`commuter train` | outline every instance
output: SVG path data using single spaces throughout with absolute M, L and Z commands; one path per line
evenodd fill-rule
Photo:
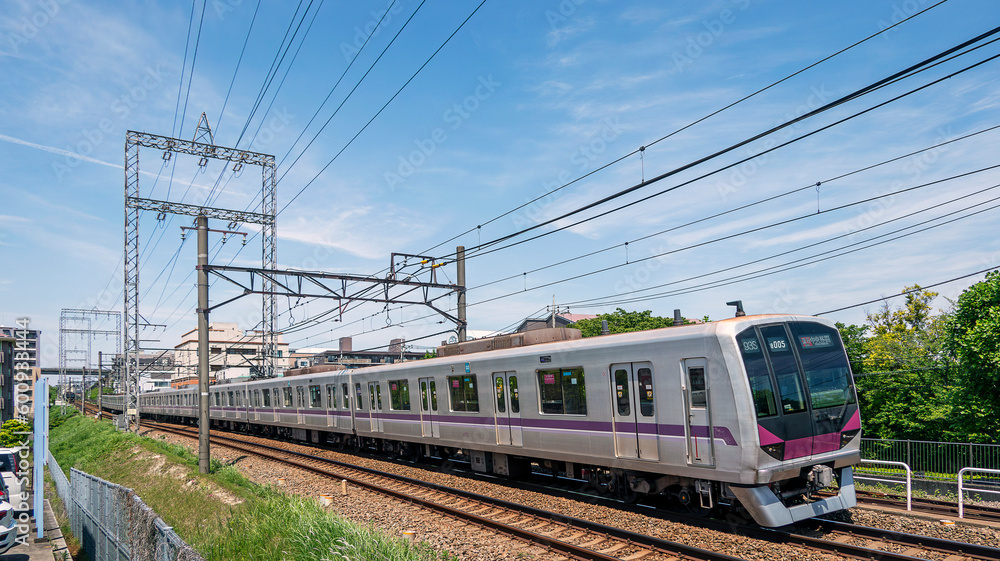
M 345 446 L 373 448 L 400 456 L 467 457 L 475 470 L 517 478 L 537 465 L 585 481 L 606 492 L 628 500 L 640 495 L 665 495 L 701 512 L 719 504 L 740 505 L 762 526 L 776 527 L 856 505 L 851 466 L 860 461 L 861 422 L 852 374 L 840 336 L 831 321 L 810 316 L 756 315 L 713 322 L 581 339 L 577 330 L 547 329 L 442 347 L 437 358 L 386 365 L 210 386 L 209 401 L 212 426 Z M 142 393 L 138 404 L 143 418 L 197 421 L 197 391 L 193 388 Z M 813 493 L 834 483 L 840 488 L 836 496 L 817 498 Z M 121 396 L 103 398 L 107 407 L 121 412 Z M 563 340 L 536 342 L 543 337 Z

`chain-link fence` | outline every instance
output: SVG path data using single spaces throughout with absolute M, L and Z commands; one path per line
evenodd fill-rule
M 48 453 L 49 470 L 57 491 L 65 506 L 69 516 L 72 532 L 80 542 L 89 559 L 96 561 L 202 561 L 202 557 L 175 534 L 132 490 L 96 477 L 76 469 L 71 469 L 71 481 L 67 479 L 52 455 Z

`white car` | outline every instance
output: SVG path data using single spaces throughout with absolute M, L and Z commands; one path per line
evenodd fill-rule
M 0 501 L 0 555 L 6 553 L 16 542 L 18 534 L 18 530 L 14 513 L 14 507 L 8 502 L 4 501 Z

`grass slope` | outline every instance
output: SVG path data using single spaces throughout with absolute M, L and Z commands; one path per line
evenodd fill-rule
M 198 457 L 185 448 L 145 437 L 117 432 L 110 424 L 74 414 L 62 418 L 54 412 L 50 426 L 50 450 L 67 475 L 72 467 L 130 488 L 188 543 L 202 553 L 206 560 L 286 561 L 343 560 L 428 561 L 451 559 L 449 555 L 436 552 L 424 544 L 412 544 L 383 535 L 373 528 L 354 525 L 322 507 L 314 499 L 286 495 L 273 488 L 253 484 L 234 468 L 213 461 L 213 474 L 198 474 Z

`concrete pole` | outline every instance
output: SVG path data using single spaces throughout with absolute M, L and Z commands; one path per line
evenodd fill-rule
M 209 313 L 207 309 L 209 305 L 207 272 L 204 267 L 208 265 L 208 229 L 207 216 L 197 216 L 197 245 L 198 257 L 197 261 L 198 315 L 198 383 L 199 409 L 199 472 L 203 474 L 210 474 L 209 422 L 209 343 L 208 338 Z
M 456 253 L 457 277 L 457 283 L 459 288 L 458 299 L 458 318 L 459 322 L 458 331 L 458 343 L 465 342 L 467 336 L 466 295 L 465 249 L 464 246 L 458 246 Z

